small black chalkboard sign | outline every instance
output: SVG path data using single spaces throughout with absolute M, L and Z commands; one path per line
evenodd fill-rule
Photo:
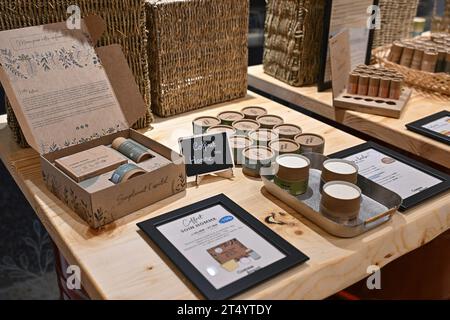
M 214 133 L 180 138 L 179 143 L 180 149 L 185 159 L 186 169 L 186 173 L 188 177 L 203 175 L 228 170 L 234 167 L 231 149 L 228 140 L 226 132 L 220 132 L 218 133 Z

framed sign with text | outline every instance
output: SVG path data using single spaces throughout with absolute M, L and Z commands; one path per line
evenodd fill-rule
M 428 137 L 446 144 L 450 146 L 450 111 L 445 110 L 405 125 L 410 130 Z
M 388 189 L 398 194 L 402 199 L 402 204 L 399 211 L 404 211 L 438 194 L 446 191 L 450 189 L 450 176 L 415 160 L 409 158 L 392 150 L 372 142 L 368 142 L 330 155 L 329 158 L 340 158 L 352 161 L 358 166 L 360 175 L 379 184 Z
M 146 221 L 138 224 L 139 227 L 183 273 L 207 299 L 227 299 L 263 281 L 267 280 L 288 269 L 304 262 L 310 259 L 222 193 L 215 196 Z

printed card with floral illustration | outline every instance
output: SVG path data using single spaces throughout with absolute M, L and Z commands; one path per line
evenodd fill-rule
M 46 153 L 129 128 L 107 75 L 95 50 L 85 22 L 83 21 L 80 29 L 71 30 L 67 28 L 66 22 L 0 32 L 0 79 L 26 137 L 31 146 L 41 153 Z

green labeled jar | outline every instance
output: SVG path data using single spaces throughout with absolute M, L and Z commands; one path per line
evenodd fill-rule
M 262 168 L 270 168 L 273 160 L 275 156 L 275 154 L 270 148 L 262 146 L 253 146 L 247 148 L 243 150 L 243 156 L 244 160 L 243 167 L 243 173 L 249 176 L 254 177 L 260 177 L 260 172 Z
M 276 158 L 276 171 L 274 179 L 274 183 L 281 188 L 287 190 L 291 194 L 296 196 L 303 194 L 307 191 L 308 187 L 309 178 L 310 160 L 302 155 L 296 154 L 284 154 L 286 155 L 281 155 Z

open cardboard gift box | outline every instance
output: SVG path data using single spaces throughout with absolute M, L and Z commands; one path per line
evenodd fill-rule
M 99 17 L 89 16 L 82 21 L 81 29 L 68 30 L 65 23 L 59 23 L 0 32 L 0 79 L 28 142 L 40 155 L 43 177 L 49 190 L 65 203 L 93 228 L 98 228 L 119 218 L 186 189 L 186 177 L 184 159 L 181 155 L 130 128 L 133 123 L 145 114 L 146 107 L 119 44 L 96 48 L 93 46 L 104 31 L 104 23 Z M 112 184 L 104 173 L 93 185 L 76 182 L 55 166 L 54 161 L 59 158 L 70 155 L 101 145 L 110 145 L 116 137 L 130 138 L 150 149 L 155 154 L 154 163 L 147 163 L 146 173 L 119 184 Z

